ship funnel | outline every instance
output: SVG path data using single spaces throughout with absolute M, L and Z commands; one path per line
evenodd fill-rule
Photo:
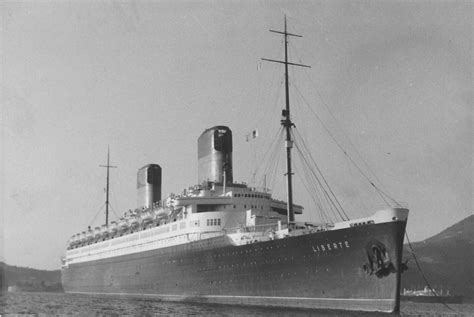
M 146 208 L 150 207 L 155 203 L 161 200 L 162 171 L 160 166 L 156 164 L 149 164 L 139 169 L 137 173 L 137 207 L 140 208 L 144 207 Z
M 215 126 L 204 131 L 198 139 L 198 183 L 201 184 L 208 181 L 211 182 L 231 184 L 233 183 L 232 163 L 232 132 L 227 126 Z

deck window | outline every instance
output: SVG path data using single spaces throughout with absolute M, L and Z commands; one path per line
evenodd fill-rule
M 220 226 L 221 224 L 221 219 L 219 218 L 215 219 L 207 219 L 207 226 Z

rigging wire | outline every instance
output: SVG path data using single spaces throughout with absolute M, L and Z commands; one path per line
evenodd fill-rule
M 405 231 L 405 235 L 409 246 L 410 247 L 412 256 L 421 275 L 424 281 L 430 290 L 432 294 L 436 297 L 441 298 L 434 289 L 429 282 L 426 277 L 423 271 L 415 254 L 415 251 L 409 239 L 407 231 Z M 457 311 L 452 308 L 443 300 L 441 300 L 442 304 L 450 310 L 457 314 L 461 313 Z
M 309 150 L 309 148 L 306 144 L 303 138 L 297 129 L 294 129 L 294 133 L 297 133 L 297 135 L 294 134 L 294 139 L 301 139 L 301 144 L 303 148 L 309 157 L 310 162 L 312 162 L 321 177 L 324 181 L 324 182 L 337 203 L 339 207 L 343 212 L 344 209 L 341 205 L 337 199 L 336 195 L 332 192 L 331 188 L 318 165 L 317 166 L 316 161 L 313 157 L 313 156 Z M 308 163 L 308 166 L 311 170 L 311 167 Z M 298 143 L 296 143 L 296 146 L 298 146 Z M 314 175 L 316 176 L 315 172 Z
M 293 85 L 293 86 L 303 100 L 305 104 L 321 123 L 323 127 L 336 144 L 342 151 L 347 158 L 367 180 L 370 184 L 376 191 L 383 201 L 390 207 L 390 203 L 385 199 L 387 198 L 393 202 L 396 206 L 400 206 L 400 204 L 383 190 L 381 189 L 382 185 L 378 186 L 364 173 L 360 167 L 352 158 L 348 153 L 337 140 L 320 118 L 312 108 L 296 86 L 297 85 Z M 331 116 L 344 137 L 345 137 L 354 150 L 357 155 L 365 166 L 368 171 L 380 185 L 382 183 L 377 176 L 372 170 L 364 159 L 351 140 L 348 135 L 342 127 L 328 105 L 324 100 L 318 90 L 315 90 L 323 104 Z M 313 85 L 313 87 L 317 86 L 309 75 L 309 72 L 305 71 L 306 76 Z M 289 46 L 293 52 L 293 47 L 290 41 Z M 297 58 L 299 58 L 298 54 L 296 53 Z
M 305 173 L 306 180 L 310 185 L 311 189 L 312 190 L 308 192 L 312 194 L 310 196 L 316 195 L 317 199 L 320 203 L 318 204 L 320 209 L 321 219 L 329 220 L 330 217 L 325 213 L 325 209 L 331 210 L 333 214 L 338 212 L 331 200 L 327 192 L 324 188 L 318 177 L 315 177 L 313 171 L 310 173 Z M 308 167 L 309 163 L 308 162 L 302 153 L 300 147 L 299 149 L 297 145 L 297 150 L 303 165 L 305 165 L 307 169 L 311 170 L 311 167 Z M 323 205 L 327 205 L 326 209 Z M 331 218 L 330 222 L 334 222 Z M 326 216 L 322 216 L 323 213 Z
M 261 131 L 264 130 L 271 130 L 266 128 L 273 122 L 276 122 L 275 118 L 278 111 L 275 111 L 276 106 L 278 105 L 282 96 L 282 89 L 278 89 L 276 93 L 269 94 L 271 87 L 277 86 L 281 88 L 284 82 L 284 74 L 277 74 L 278 68 L 273 68 L 271 79 L 271 85 L 267 85 L 264 89 L 259 89 L 259 93 L 263 90 L 266 92 L 258 94 L 257 103 L 252 109 L 257 109 L 262 108 L 265 110 L 260 112 L 260 116 L 256 113 L 252 116 L 255 120 L 254 123 L 244 130 L 247 132 L 256 128 Z M 261 152 L 257 148 L 254 152 L 254 156 L 255 160 L 254 164 L 254 170 L 250 177 L 255 185 L 259 181 L 256 181 L 257 172 L 261 166 L 263 160 L 257 161 L 257 157 L 261 156 Z M 272 149 L 272 144 L 263 155 L 264 159 L 267 155 L 269 150 Z M 264 105 L 270 104 L 274 106 L 270 106 L 259 107 L 263 104 Z M 262 127 L 262 123 L 266 125 Z M 271 98 L 273 102 L 270 102 Z
M 310 195 L 310 197 L 314 204 L 317 208 L 321 222 L 326 223 L 334 222 L 330 219 L 330 218 L 326 213 L 324 208 L 323 208 L 321 199 L 319 195 L 319 192 L 314 184 L 316 184 L 310 178 L 307 173 L 302 172 L 301 174 L 297 165 L 295 165 L 295 170 L 296 174 L 305 188 L 308 193 L 315 193 L 315 195 Z M 300 176 L 303 174 L 304 178 Z
M 304 149 L 309 156 L 309 158 L 313 164 L 316 168 L 318 172 L 321 176 L 324 181 L 324 182 L 334 198 L 338 205 L 341 210 L 344 211 L 343 207 L 342 206 L 337 199 L 336 195 L 333 192 L 331 188 L 325 178 L 322 172 L 319 167 L 316 163 L 316 161 L 313 157 L 309 149 L 301 135 L 297 129 L 295 129 L 294 132 L 296 132 L 299 139 L 301 139 L 302 147 L 303 145 Z
M 264 110 L 260 116 L 252 116 L 257 119 L 254 122 L 252 126 L 255 126 L 260 123 L 265 122 L 274 122 L 270 120 L 263 120 L 268 117 L 268 113 L 274 114 L 278 112 L 272 111 L 271 107 L 264 107 L 265 111 Z M 268 87 L 273 87 L 277 85 L 277 82 L 279 82 L 279 88 L 283 85 L 284 74 L 277 75 L 277 68 L 274 68 L 271 79 L 271 85 Z M 257 105 L 251 109 L 258 109 L 260 104 L 266 105 L 271 95 L 267 92 L 264 96 L 269 96 L 260 98 L 261 94 L 259 94 L 257 101 Z M 274 102 L 269 104 L 273 105 L 273 109 L 278 104 L 282 94 L 282 90 L 283 89 L 278 89 L 276 94 L 274 98 L 275 98 Z M 258 100 L 263 99 L 261 103 Z M 269 91 L 269 88 L 265 89 Z
M 109 203 L 109 207 L 113 214 L 115 215 L 116 219 L 119 219 L 120 218 L 116 212 L 115 208 L 114 207 L 114 206 Z M 116 205 L 117 203 L 117 202 L 115 198 L 115 193 L 113 193 L 115 201 Z
M 339 201 L 332 190 L 308 149 L 303 137 L 296 130 L 296 134 L 301 138 L 302 148 L 300 148 L 296 142 L 294 142 L 301 157 L 302 164 L 307 166 L 310 170 L 312 175 L 319 186 L 322 196 L 320 200 L 321 202 L 325 200 L 332 209 L 337 212 L 340 218 L 344 220 L 349 218 L 348 217 Z M 331 138 L 342 151 L 347 159 L 356 167 L 360 174 L 366 178 L 369 183 L 377 192 L 385 203 L 390 207 L 390 204 L 386 198 L 387 197 L 397 204 L 397 202 L 377 186 L 371 180 L 337 140 L 333 134 L 323 122 L 316 112 L 312 108 L 296 86 L 292 84 L 292 88 L 297 92 L 304 102 L 304 103 L 318 120 Z M 355 148 L 353 144 L 348 137 L 343 129 L 339 127 L 339 123 L 329 108 L 329 107 L 324 101 L 318 91 L 317 92 L 319 97 L 344 135 L 349 141 L 351 145 Z M 316 188 L 316 193 L 318 193 L 317 186 L 311 181 L 309 177 L 306 177 L 307 184 L 303 185 L 308 189 L 310 186 Z M 269 170 L 272 170 L 272 166 L 274 167 L 278 166 L 279 156 L 275 156 L 277 161 L 271 160 Z M 377 181 L 381 183 L 373 172 L 369 168 L 369 172 L 373 174 L 377 180 Z M 293 50 L 291 48 L 288 54 L 292 57 Z M 356 149 L 356 153 L 360 156 L 365 164 L 368 165 L 363 159 Z M 297 139 L 295 133 L 293 133 L 293 139 Z M 294 47 L 293 46 L 290 41 L 290 48 Z M 307 73 L 309 80 L 311 81 L 311 79 Z M 316 199 L 312 196 L 313 201 Z M 322 207 L 320 210 L 324 210 Z M 323 219 L 322 212 L 321 215 Z
M 259 84 L 257 88 L 258 95 L 253 107 L 252 108 L 253 112 L 251 116 L 254 120 L 248 122 L 251 123 L 248 127 L 244 127 L 244 131 L 249 131 L 256 127 L 263 130 L 261 126 L 262 123 L 266 123 L 267 125 L 271 122 L 276 122 L 272 118 L 279 112 L 273 109 L 278 105 L 282 95 L 283 89 L 279 89 L 283 86 L 284 80 L 284 74 L 280 72 L 277 67 L 272 67 L 272 70 L 270 80 L 261 80 L 257 83 L 270 83 L 266 85 Z M 257 65 L 257 76 L 262 76 L 259 71 L 265 64 L 259 61 Z M 274 89 L 274 87 L 277 87 L 276 93 L 270 93 L 270 91 Z M 283 45 L 285 39 L 281 38 L 280 41 L 280 45 Z M 264 111 L 256 111 L 263 108 Z M 267 119 L 271 116 L 272 120 Z M 272 106 L 265 106 L 270 105 Z
M 263 178 L 271 172 L 270 178 L 272 177 L 274 168 L 274 164 L 278 157 L 278 152 L 280 144 L 278 141 L 281 139 L 283 133 L 283 129 L 284 128 L 280 127 L 274 137 L 272 141 L 259 164 L 257 166 L 254 171 L 254 174 L 257 175 L 264 162 L 265 164 L 263 172 Z M 265 187 L 264 180 L 262 179 L 261 187 Z
M 330 223 L 336 221 L 326 211 L 325 204 L 329 207 L 328 210 L 332 210 L 333 215 L 334 211 L 338 213 L 340 212 L 335 208 L 332 200 L 316 175 L 312 169 L 311 164 L 306 158 L 306 156 L 300 148 L 298 148 L 298 141 L 294 134 L 295 128 L 292 132 L 292 137 L 298 152 L 300 161 L 304 172 L 301 173 L 302 177 L 297 173 L 298 177 L 309 194 L 310 198 L 318 209 L 320 218 L 322 222 Z M 299 117 L 299 107 L 292 107 L 292 113 L 294 117 Z M 289 47 L 288 54 L 290 60 L 294 60 L 292 52 L 292 42 L 289 42 Z M 292 69 L 289 68 L 290 76 L 294 75 Z M 304 140 L 303 136 L 300 135 L 303 145 Z M 288 84 L 293 88 L 293 81 Z M 308 169 L 313 173 L 306 173 Z M 301 59 L 297 60 L 302 63 Z M 303 149 L 308 152 L 308 149 Z M 295 163 L 295 170 L 297 167 Z M 318 190 L 318 183 L 320 188 Z
M 299 133 L 297 129 L 292 130 L 293 138 L 295 141 L 295 146 L 302 159 L 319 185 L 324 194 L 324 196 L 328 202 L 331 207 L 332 205 L 333 210 L 337 212 L 342 220 L 348 220 L 349 218 L 328 183 L 321 170 L 317 164 L 303 139 Z
M 261 165 L 267 156 L 269 150 L 273 150 L 273 147 L 277 145 L 273 143 L 271 143 L 271 144 L 267 149 L 267 151 L 263 154 L 263 158 L 258 164 L 257 161 L 257 157 L 261 155 L 261 154 L 256 151 L 255 151 L 254 155 L 255 159 L 255 168 L 252 174 L 251 175 L 254 180 Z M 261 123 L 266 123 L 268 127 L 270 123 L 270 122 L 274 122 L 277 120 L 274 120 L 275 116 L 274 114 L 278 113 L 278 111 L 271 111 L 272 116 L 271 119 L 263 119 L 268 116 L 267 115 L 268 111 L 266 111 L 265 113 L 264 111 L 265 117 L 261 117 L 253 126 L 254 127 L 258 127 L 256 131 L 261 131 L 262 127 Z M 274 104 L 275 105 L 278 103 L 281 98 L 281 94 L 277 94 L 276 97 Z M 278 138 L 274 137 L 271 142 L 274 142 L 278 141 Z M 280 78 L 280 87 L 283 83 L 283 78 Z M 277 130 L 277 136 L 280 132 L 280 130 Z M 263 130 L 265 130 L 265 127 L 263 127 Z M 275 106 L 272 108 L 276 108 Z M 251 129 L 246 129 L 249 130 Z M 269 130 L 271 129 L 266 129 Z
M 316 206 L 319 206 L 321 220 L 328 220 L 328 217 L 322 205 L 322 201 L 326 201 L 326 203 L 334 212 L 338 214 L 341 219 L 346 220 L 348 217 L 331 188 L 329 186 L 327 182 L 306 146 L 302 137 L 301 138 L 304 149 L 299 148 L 298 144 L 296 145 L 301 157 L 303 166 L 307 166 L 311 170 L 311 174 L 303 173 L 302 174 L 305 178 L 306 182 L 302 181 L 309 193 L 316 193 L 318 196 L 310 195 Z M 270 172 L 270 181 L 273 187 L 275 180 L 276 170 L 278 166 L 280 157 L 277 153 L 278 153 L 276 146 L 272 146 L 270 159 L 264 172 L 264 176 Z M 319 173 L 319 177 L 312 166 L 315 166 Z M 281 127 L 279 135 L 284 131 Z M 259 166 L 258 166 L 253 174 L 255 175 Z M 266 153 L 262 161 L 265 161 Z M 319 184 L 319 191 L 316 183 Z M 295 136 L 293 132 L 293 140 Z M 304 152 L 310 153 L 306 155 Z M 313 179 L 309 176 L 312 175 Z M 313 190 L 309 190 L 311 187 Z
M 383 191 L 377 186 L 374 183 L 366 174 L 348 153 L 340 143 L 335 137 L 324 123 L 323 121 L 309 104 L 307 100 L 304 97 L 296 86 L 294 86 L 294 91 L 296 91 L 302 99 L 306 105 L 321 124 L 324 129 L 335 143 L 340 149 L 344 154 L 347 159 L 354 165 L 359 172 L 368 182 L 376 191 L 381 198 L 387 205 L 388 207 L 392 207 L 388 201 L 387 198 L 393 202 L 397 206 L 401 206 L 398 202 Z
M 113 181 L 112 181 L 114 185 L 110 187 L 110 192 L 111 190 L 112 194 L 115 204 L 115 206 L 118 206 L 116 195 L 114 190 L 112 189 L 115 187 L 117 187 L 117 183 L 115 180 L 115 179 L 119 179 L 119 170 L 117 167 L 117 171 L 116 175 L 117 175 Z M 115 216 L 117 220 L 118 219 L 120 218 L 116 212 L 114 206 L 109 203 L 109 206 L 112 211 L 112 212 Z
M 105 205 L 105 201 L 101 206 L 97 212 L 94 216 L 92 220 L 88 222 L 90 226 L 88 227 L 91 227 L 96 220 L 99 214 L 102 212 Z
M 331 109 L 320 93 L 319 90 L 315 89 L 314 90 L 317 94 L 321 102 L 325 107 L 329 114 L 336 124 L 336 128 L 337 127 L 353 149 L 355 153 L 359 158 L 365 166 L 367 170 L 374 178 L 379 184 L 381 186 L 378 186 L 383 188 L 382 183 L 373 170 L 372 170 L 367 162 L 358 150 L 357 148 L 352 141 L 348 134 L 342 126 L 339 121 L 335 116 Z M 304 72 L 309 80 L 313 85 L 313 87 L 316 87 L 315 83 L 311 77 L 308 72 Z
M 271 160 L 267 170 L 266 171 L 265 175 L 269 175 L 269 183 L 271 184 L 270 188 L 275 188 L 275 183 L 277 178 L 278 172 L 279 163 L 282 155 L 282 152 L 280 146 L 281 142 L 277 142 L 283 139 L 283 128 L 281 127 L 279 131 L 279 133 L 275 141 L 276 141 L 271 156 Z
M 340 218 L 344 220 L 344 218 L 341 214 L 340 210 L 335 206 L 334 201 L 330 196 L 320 181 L 320 177 L 317 176 L 311 164 L 312 156 L 307 146 L 305 146 L 305 138 L 297 132 L 296 127 L 292 131 L 292 137 L 298 152 L 300 161 L 304 172 L 300 173 L 303 177 L 297 174 L 307 191 L 311 199 L 317 208 L 321 221 L 327 223 L 335 222 L 335 219 L 331 215 L 338 213 Z M 291 108 L 294 117 L 299 117 L 299 106 Z M 294 60 L 292 53 L 292 42 L 289 42 L 289 48 L 288 52 L 290 60 Z M 298 134 L 303 148 L 298 148 L 299 144 L 299 141 L 295 135 L 295 130 Z M 319 169 L 313 158 L 312 162 L 314 166 Z M 288 84 L 293 88 L 293 81 Z M 325 210 L 330 210 L 333 212 L 327 213 Z M 311 173 L 307 173 L 307 169 L 311 171 Z M 325 178 L 320 172 L 321 178 Z M 309 155 L 304 154 L 304 151 L 309 154 Z M 325 209 L 324 205 L 329 206 Z M 290 69 L 292 75 L 293 74 L 292 69 Z M 301 59 L 297 60 L 302 63 Z M 335 200 L 338 199 L 333 195 Z M 307 156 L 311 157 L 309 160 Z M 295 170 L 297 167 L 295 163 Z

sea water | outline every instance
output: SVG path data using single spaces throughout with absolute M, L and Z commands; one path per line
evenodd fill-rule
M 144 299 L 116 296 L 104 296 L 77 294 L 28 292 L 19 292 L 17 293 L 5 293 L 0 295 L 0 312 L 2 316 L 60 316 L 64 315 L 75 316 L 251 316 L 376 316 L 381 315 L 378 313 L 350 312 L 335 311 L 272 308 L 189 303 L 165 302 L 154 299 Z M 474 304 L 451 304 L 447 307 L 441 304 L 401 302 L 401 316 L 474 316 Z

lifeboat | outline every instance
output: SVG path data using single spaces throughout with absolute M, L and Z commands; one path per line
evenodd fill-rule
M 89 243 L 93 240 L 94 236 L 94 234 L 92 230 L 89 230 L 86 234 L 86 242 Z
M 126 219 L 122 218 L 121 218 L 119 223 L 118 224 L 118 231 L 123 232 L 127 230 L 129 226 L 128 221 Z
M 109 236 L 113 236 L 117 233 L 118 229 L 118 227 L 117 223 L 118 222 L 112 221 L 108 228 L 108 229 L 107 233 L 108 231 Z
M 132 231 L 138 228 L 140 222 L 140 218 L 136 216 L 133 216 L 133 217 L 129 219 L 130 227 Z
M 70 243 L 68 244 L 71 244 L 75 242 L 76 240 L 76 234 L 72 236 L 71 237 L 68 242 Z
M 100 229 L 100 237 L 103 239 L 108 238 L 109 235 L 108 230 L 108 226 L 106 225 L 102 225 Z
M 162 209 L 155 210 L 154 213 L 154 220 L 159 220 L 163 218 L 168 216 L 170 212 L 170 210 L 169 209 L 165 209 L 161 208 Z
M 74 235 L 69 239 L 67 244 L 69 248 L 71 248 L 75 246 L 76 244 L 76 235 Z
M 74 238 L 73 242 L 74 246 L 77 246 L 81 244 L 82 242 L 82 240 L 83 238 L 81 233 L 77 233 Z
M 80 238 L 80 243 L 82 244 L 86 242 L 87 238 L 86 236 L 87 236 L 86 232 L 84 230 L 80 235 L 79 240 Z
M 99 237 L 100 239 L 101 233 L 101 228 L 99 227 L 95 227 L 94 231 L 93 232 L 93 239 L 94 241 L 98 241 Z
M 143 213 L 140 217 L 140 221 L 142 224 L 142 226 L 145 226 L 153 222 L 153 213 L 151 212 L 145 212 L 147 213 Z

